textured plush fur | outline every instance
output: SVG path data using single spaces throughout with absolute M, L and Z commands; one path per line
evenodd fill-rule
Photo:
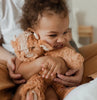
M 21 60 L 22 61 L 27 61 L 25 62 L 34 61 L 34 59 L 36 59 L 41 56 L 46 56 L 46 55 L 50 56 L 59 57 L 63 58 L 69 68 L 74 69 L 78 69 L 83 66 L 83 64 L 84 58 L 78 53 L 74 50 L 68 47 L 64 47 L 60 49 L 54 50 L 53 49 L 49 44 L 44 41 L 39 40 L 39 37 L 35 35 L 36 34 L 30 31 L 32 30 L 27 30 L 29 31 L 26 31 L 18 37 L 14 40 L 16 41 L 12 41 L 12 45 L 15 51 L 17 58 Z M 54 88 L 60 99 L 61 100 L 75 87 L 70 88 L 66 88 L 66 87 L 60 84 L 56 83 L 53 82 L 53 79 L 57 76 L 52 77 L 49 79 L 45 79 L 41 77 L 42 73 L 43 72 L 39 72 L 39 74 L 36 74 L 31 77 L 27 82 L 27 83 L 23 85 L 23 86 L 19 91 L 19 93 L 18 93 L 21 98 L 20 100 L 25 100 L 26 95 L 29 90 L 33 91 L 35 92 L 37 96 L 35 100 L 45 100 L 45 92 L 48 86 L 52 85 L 53 89 Z

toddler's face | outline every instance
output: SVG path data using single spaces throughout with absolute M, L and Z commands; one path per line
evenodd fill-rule
M 62 17 L 62 15 L 54 14 L 52 15 L 46 15 L 42 16 L 42 18 L 40 19 L 38 27 L 37 27 L 35 32 L 40 36 L 40 40 L 43 40 L 50 44 L 53 48 L 58 49 L 56 48 L 60 48 L 64 46 L 70 41 L 71 37 L 71 31 L 69 27 L 69 19 L 68 15 L 67 17 Z

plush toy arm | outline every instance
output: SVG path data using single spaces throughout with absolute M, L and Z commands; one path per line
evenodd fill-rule
M 56 92 L 60 99 L 61 100 L 63 100 L 68 94 L 70 92 L 75 88 L 77 87 L 65 87 L 64 85 L 57 83 L 54 82 L 52 85 L 52 86 Z
M 27 93 L 30 92 L 36 94 L 34 96 L 34 100 L 45 100 L 45 91 L 47 88 L 47 87 L 43 79 L 40 75 L 36 74 L 34 75 L 28 80 L 26 84 L 25 84 L 17 91 L 19 96 L 21 99 L 19 100 L 26 100 Z M 17 98 L 16 95 L 15 95 L 13 100 L 17 100 L 18 99 L 14 99 Z
M 65 47 L 64 52 L 64 57 L 63 57 L 67 64 L 68 67 L 69 65 L 69 68 L 74 69 L 80 69 L 78 68 L 83 67 L 84 58 L 83 57 L 81 54 L 67 47 Z
M 80 69 L 78 68 L 83 67 L 84 58 L 83 57 L 80 53 L 78 53 L 74 50 L 70 48 L 66 47 L 56 50 L 51 51 L 46 53 L 45 55 L 47 55 L 51 56 L 58 57 L 58 56 L 63 58 L 65 61 L 68 67 L 72 69 L 77 69 L 75 68 Z
M 65 89 L 67 88 L 63 85 L 58 83 L 53 82 L 52 85 L 52 86 L 56 92 L 60 99 L 61 100 L 63 100 L 65 93 Z

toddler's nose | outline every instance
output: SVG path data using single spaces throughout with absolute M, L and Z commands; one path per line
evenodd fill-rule
M 64 43 L 65 41 L 64 37 L 62 36 L 57 39 L 57 43 Z

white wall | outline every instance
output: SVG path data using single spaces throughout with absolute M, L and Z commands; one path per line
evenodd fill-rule
M 92 25 L 94 28 L 94 42 L 97 42 L 97 0 L 72 0 L 73 10 L 78 13 L 77 14 L 78 24 L 80 25 Z
M 71 29 L 72 27 L 72 36 L 74 40 L 75 41 L 77 46 L 79 47 L 82 46 L 79 42 L 78 33 L 78 27 L 75 13 L 73 8 L 72 1 L 73 0 L 67 0 L 68 5 L 69 9 L 70 14 L 69 12 L 70 22 L 69 20 L 70 25 L 69 25 Z

